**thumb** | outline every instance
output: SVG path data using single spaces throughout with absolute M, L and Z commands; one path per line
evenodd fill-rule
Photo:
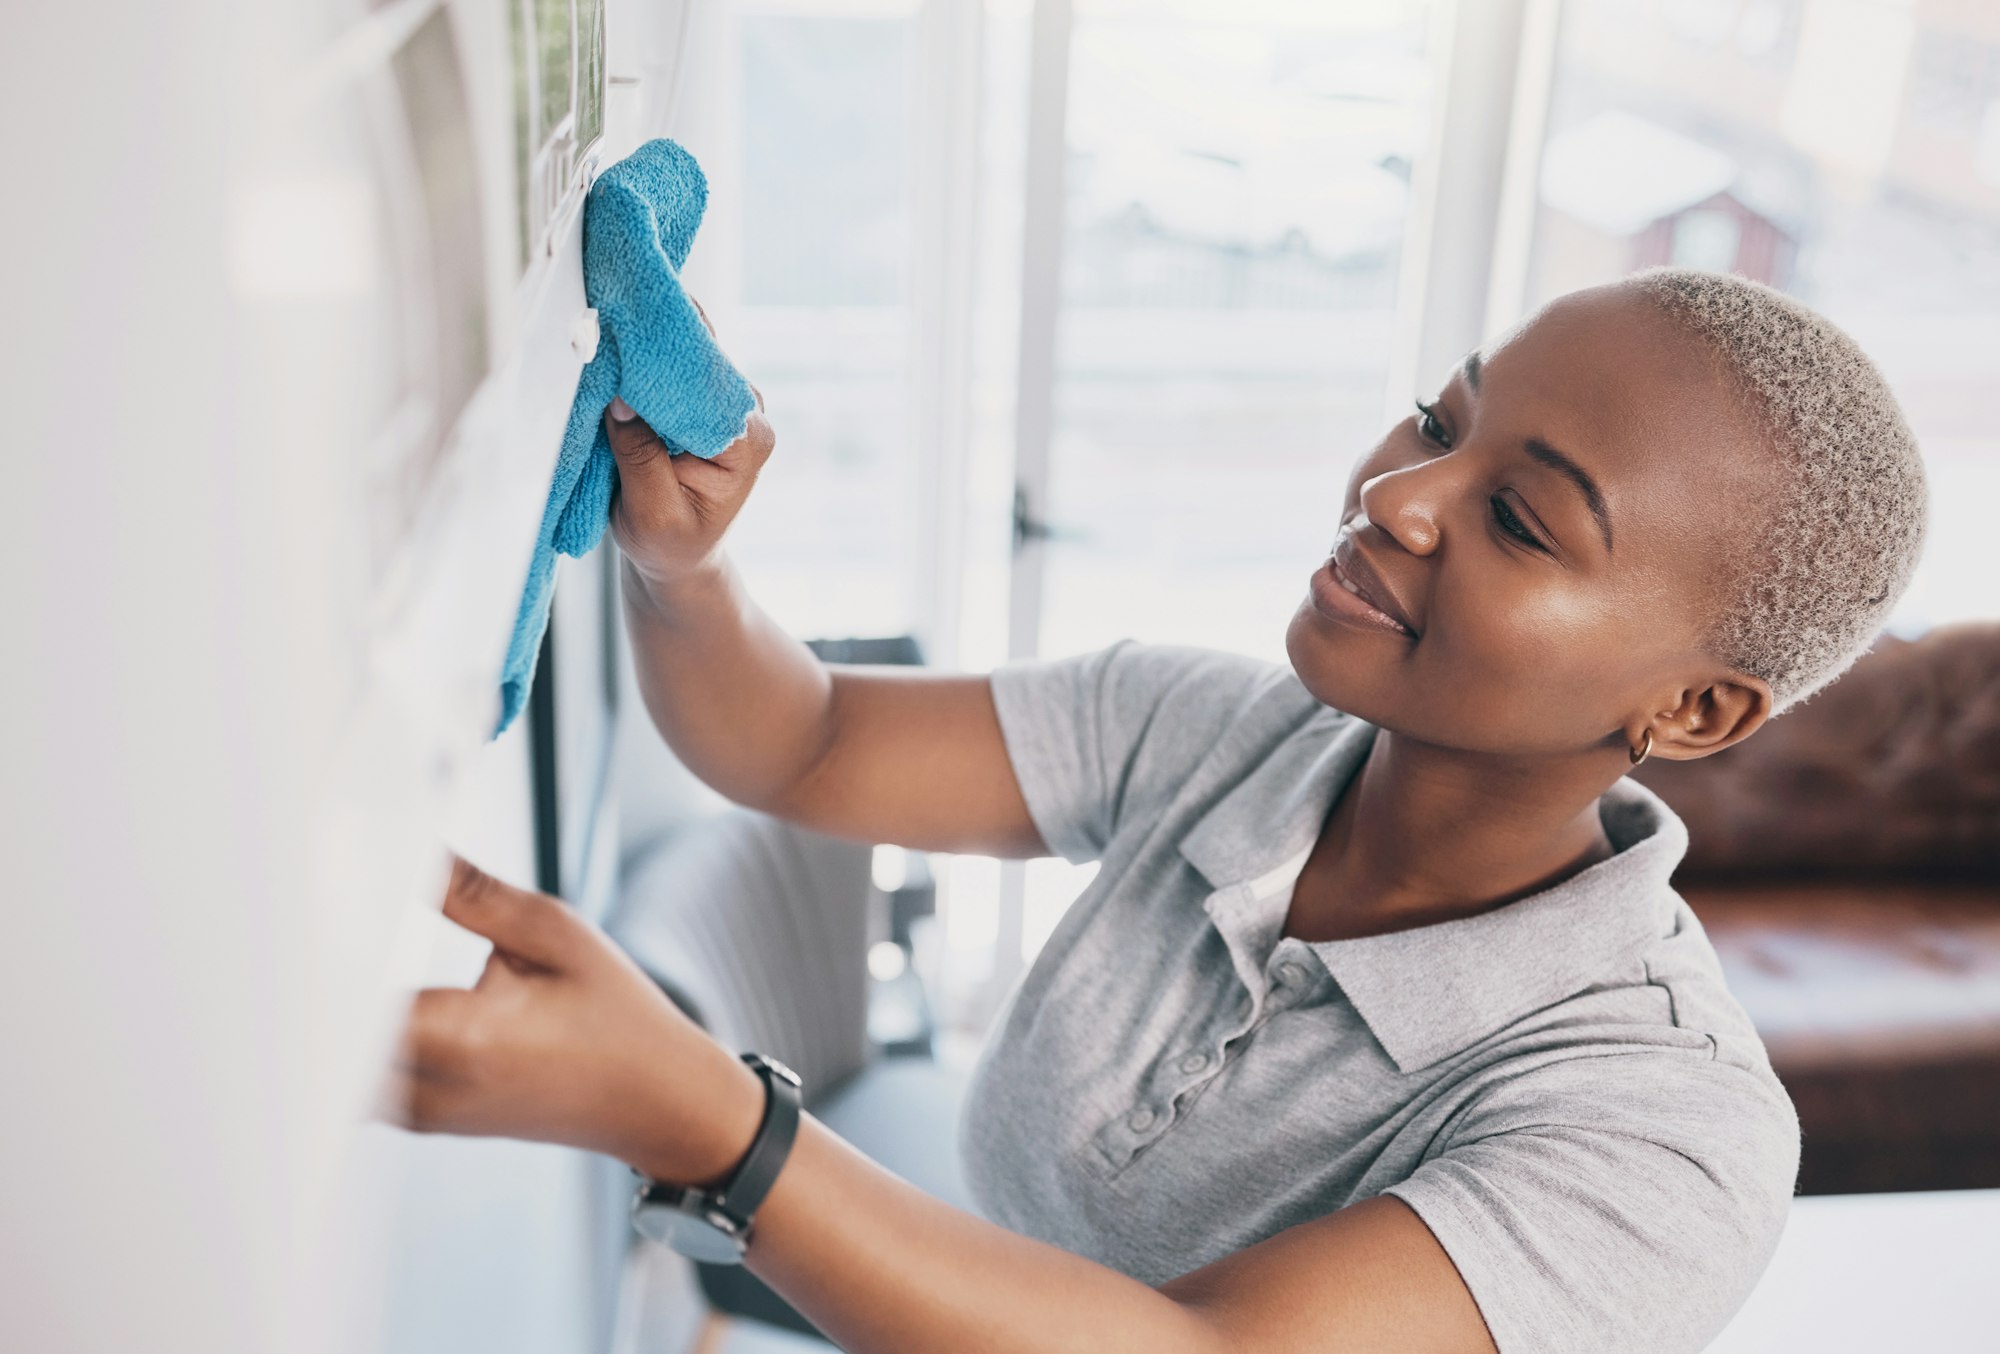
M 452 989 L 428 989 L 413 996 L 390 1068 L 377 1089 L 373 1110 L 375 1117 L 415 1131 L 434 1131 L 451 1127 L 447 1113 L 452 1096 L 468 1081 L 467 1051 L 476 1045 L 478 999 L 470 992 Z
M 494 942 L 495 946 L 549 969 L 564 969 L 575 953 L 576 919 L 562 902 L 547 895 L 522 889 L 493 878 L 456 855 L 442 909 L 444 915 L 457 924 Z
M 670 514 L 681 498 L 681 488 L 672 463 L 672 455 L 662 438 L 622 398 L 614 396 L 604 415 L 606 438 L 618 470 L 620 495 L 631 509 L 636 509 L 642 517 L 660 513 Z

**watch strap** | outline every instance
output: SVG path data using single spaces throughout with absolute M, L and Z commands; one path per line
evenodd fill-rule
M 800 1117 L 801 1093 L 800 1077 L 782 1062 L 751 1051 L 738 1056 L 758 1072 L 766 1087 L 766 1104 L 759 1128 L 746 1155 L 730 1178 L 711 1195 L 716 1205 L 747 1224 L 772 1187 L 795 1141 Z

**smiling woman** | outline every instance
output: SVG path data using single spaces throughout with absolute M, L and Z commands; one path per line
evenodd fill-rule
M 960 1153 L 985 1219 L 923 1195 L 842 1144 L 809 1114 L 758 1215 L 744 1263 L 847 1350 L 1324 1351 L 1679 1354 L 1706 1346 L 1757 1283 L 1783 1230 L 1800 1160 L 1799 1119 L 1698 921 L 1668 882 L 1688 840 L 1672 810 L 1623 774 L 1646 756 L 1692 761 L 1734 745 L 1852 661 L 1907 579 L 1924 527 L 1923 469 L 1887 387 L 1848 339 L 1809 311 L 1739 278 L 1679 270 L 1560 297 L 1456 372 L 1436 403 L 1392 427 L 1352 473 L 1332 550 L 1287 628 L 1289 667 L 1191 647 L 1132 644 L 970 676 L 825 665 L 756 609 L 719 545 L 773 447 L 767 434 L 708 462 L 674 456 L 636 419 L 607 427 L 622 479 L 615 520 L 635 664 L 653 721 L 687 767 L 736 801 L 827 833 L 924 849 L 1101 862 L 995 1018 L 961 1117 Z M 502 896 L 463 871 L 450 909 L 502 947 L 479 991 L 423 999 L 406 1058 L 423 1127 L 528 1134 L 599 1147 L 672 1184 L 724 1188 L 757 1133 L 761 1086 L 554 901 Z
M 1655 733 L 1663 756 L 1706 755 L 1833 679 L 1867 646 L 1909 579 L 1924 534 L 1925 478 L 1915 441 L 1881 375 L 1846 335 L 1794 299 L 1736 276 L 1663 268 L 1561 298 L 1462 365 L 1436 401 L 1390 431 L 1352 472 L 1337 545 L 1287 641 L 1301 680 L 1328 704 L 1456 747 L 1540 755 L 1587 743 L 1593 728 L 1636 748 L 1649 714 L 1671 716 Z M 1419 645 L 1360 650 L 1322 623 L 1336 567 L 1375 605 L 1426 639 Z M 1655 692 L 1645 711 L 1622 707 L 1645 685 Z

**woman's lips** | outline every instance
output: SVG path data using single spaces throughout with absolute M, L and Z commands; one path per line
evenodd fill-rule
M 1336 557 L 1331 557 L 1312 577 L 1310 593 L 1315 609 L 1332 619 L 1383 629 L 1407 638 L 1415 638 L 1414 631 L 1370 602 L 1360 593 L 1353 580 L 1339 568 Z

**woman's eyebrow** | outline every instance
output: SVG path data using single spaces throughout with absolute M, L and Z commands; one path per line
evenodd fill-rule
M 1536 461 L 1561 473 L 1580 490 L 1598 526 L 1608 554 L 1612 551 L 1612 528 L 1606 502 L 1593 478 L 1571 458 L 1538 438 L 1530 437 L 1522 444 L 1526 453 Z
M 1479 392 L 1480 387 L 1482 359 L 1479 351 L 1475 349 L 1468 353 L 1462 364 L 1461 371 L 1469 387 L 1475 394 Z

